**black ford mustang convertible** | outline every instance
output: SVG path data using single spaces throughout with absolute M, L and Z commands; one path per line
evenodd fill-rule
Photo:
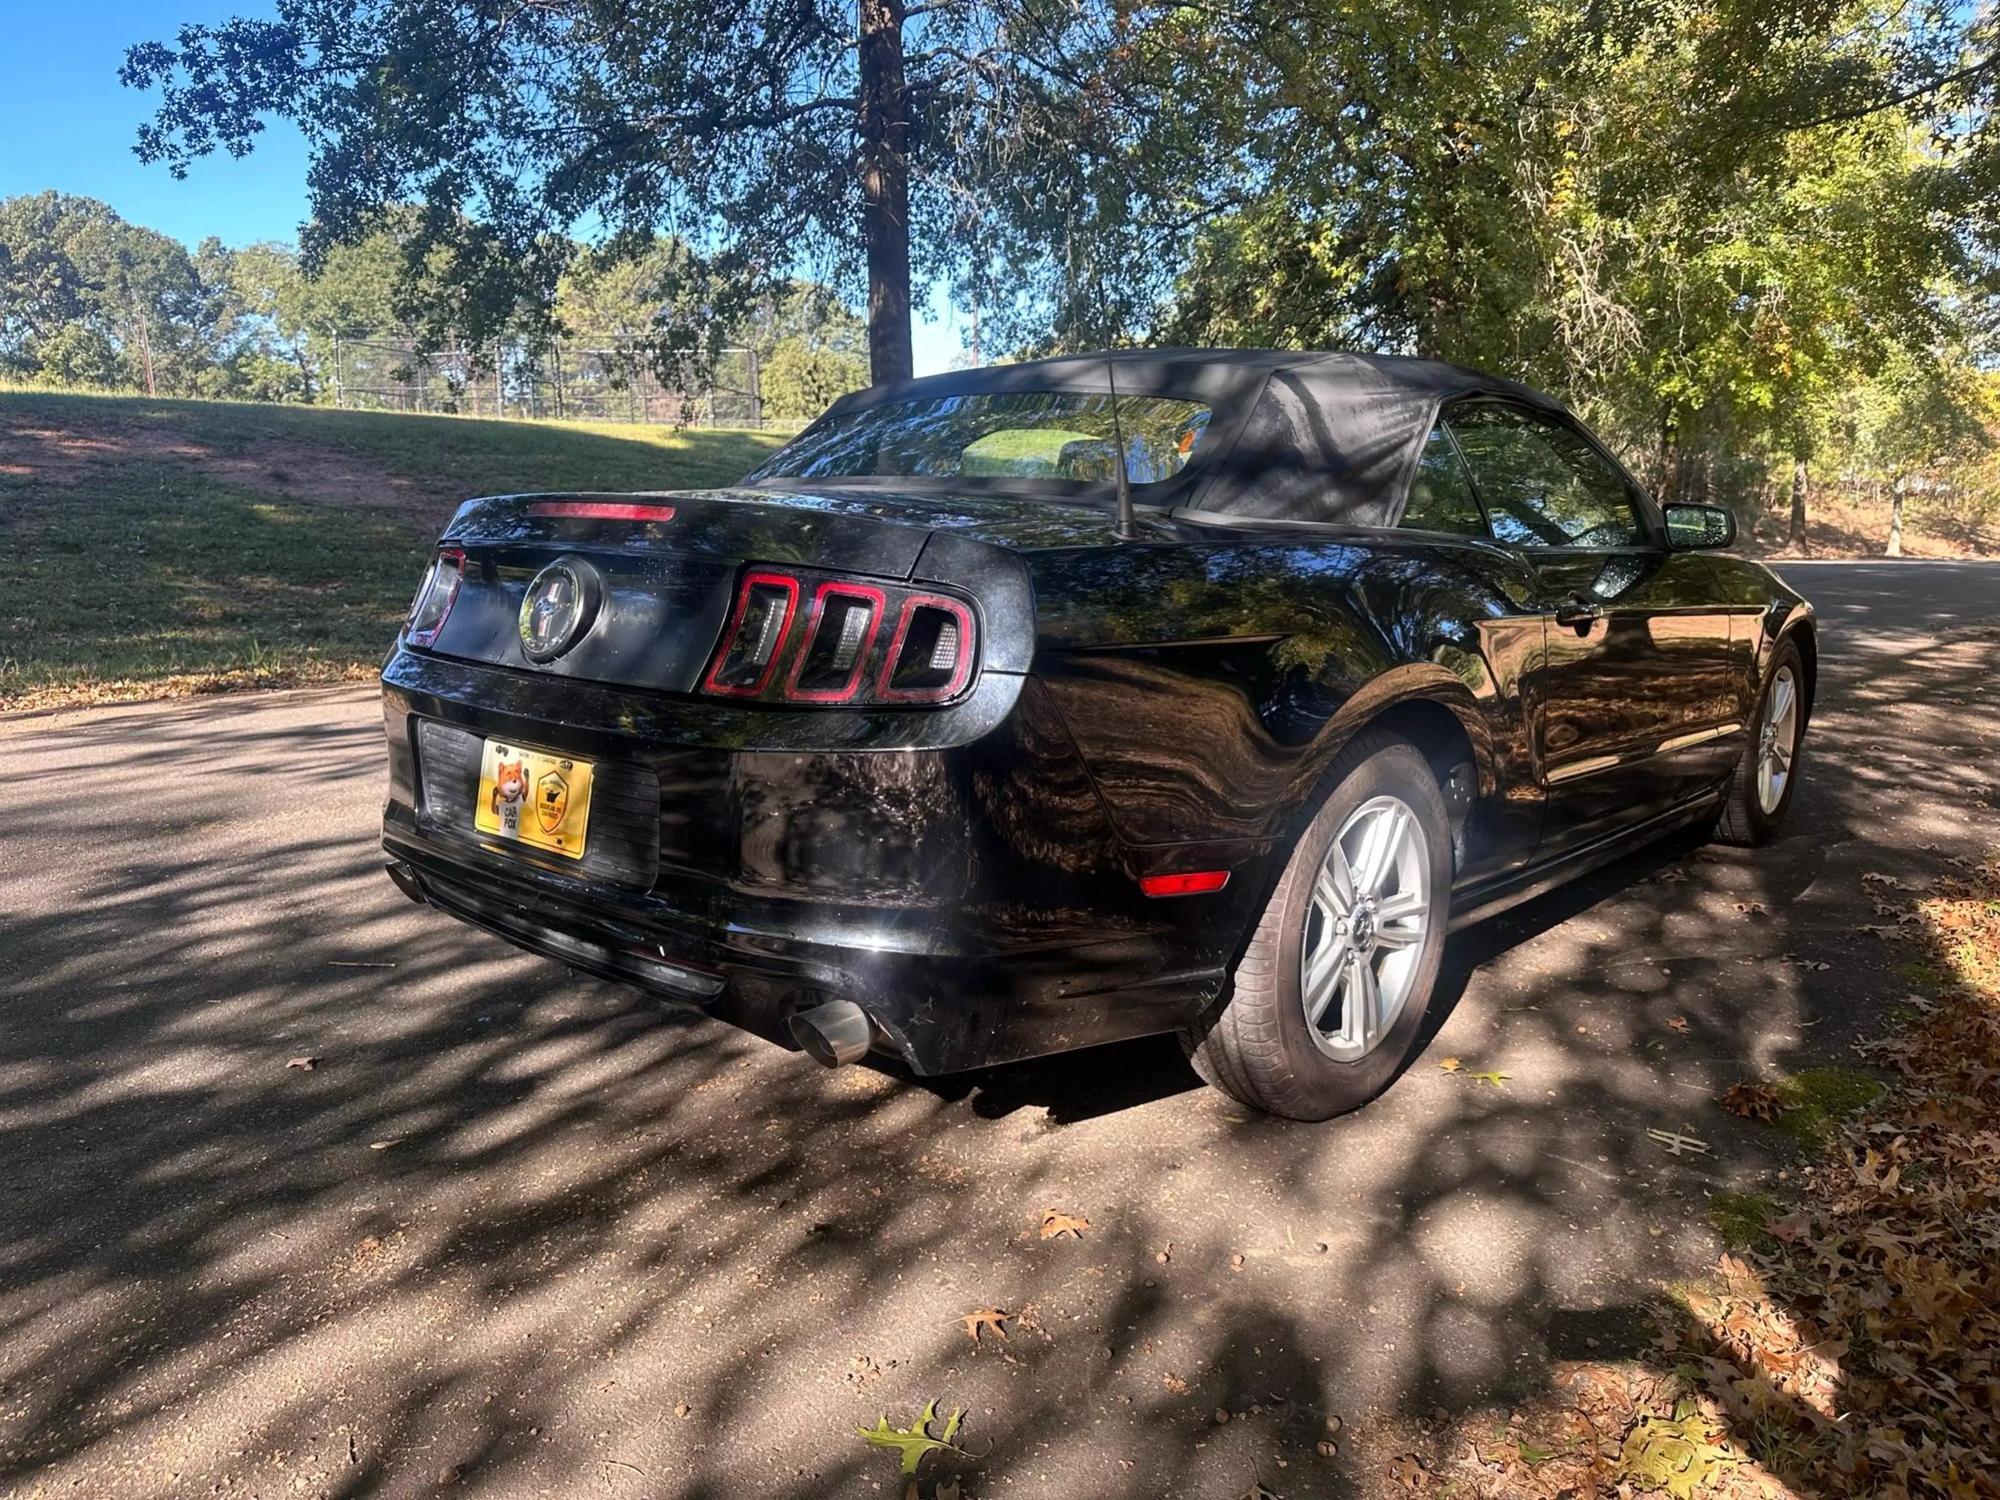
M 848 396 L 735 488 L 681 493 L 520 495 L 470 501 L 449 524 L 383 676 L 391 784 L 383 837 L 391 875 L 409 895 L 535 951 L 715 1015 L 835 1065 L 885 1053 L 928 1075 L 1149 1034 L 1180 1032 L 1201 1075 L 1246 1103 L 1302 1119 L 1357 1107 L 1385 1086 L 1418 1044 L 1446 933 L 1685 823 L 1745 845 L 1770 838 L 1792 799 L 1818 657 L 1811 607 L 1759 565 L 1717 553 L 1735 534 L 1727 511 L 1656 504 L 1561 405 L 1518 385 L 1445 364 L 1347 354 L 1148 350 L 921 378 Z

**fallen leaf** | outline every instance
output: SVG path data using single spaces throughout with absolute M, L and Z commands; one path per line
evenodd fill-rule
M 1663 1490 L 1680 1500 L 1691 1500 L 1725 1466 L 1739 1462 L 1731 1452 L 1714 1440 L 1717 1435 L 1696 1412 L 1676 1421 L 1652 1414 L 1645 1417 L 1627 1435 L 1621 1456 L 1621 1466 L 1640 1489 Z
M 1040 1236 L 1044 1239 L 1067 1237 L 1081 1239 L 1084 1231 L 1091 1227 L 1087 1217 L 1065 1213 L 1050 1208 L 1044 1214 L 1040 1228 Z
M 982 1331 L 990 1330 L 1004 1342 L 1007 1338 L 1007 1334 L 1003 1321 L 1011 1316 L 1007 1311 L 997 1307 L 987 1307 L 968 1313 L 959 1320 L 975 1344 L 979 1342 Z
M 1473 1081 L 1487 1083 L 1497 1088 L 1502 1087 L 1511 1075 L 1496 1071 L 1482 1071 L 1467 1074 Z
M 1447 1056 L 1440 1061 L 1438 1065 L 1440 1071 L 1449 1074 L 1457 1073 L 1461 1066 L 1461 1060 L 1455 1056 Z
M 1689 1029 L 1689 1020 L 1684 1016 L 1676 1016 L 1669 1019 L 1666 1023 L 1669 1029 L 1679 1033 L 1687 1033 Z
M 1715 1099 L 1717 1104 L 1732 1113 L 1745 1118 L 1768 1121 L 1777 1120 L 1783 1111 L 1783 1105 L 1775 1089 L 1761 1082 L 1739 1083 L 1732 1085 Z
M 1192 1388 L 1189 1383 L 1175 1372 L 1166 1371 L 1162 1378 L 1164 1387 L 1173 1395 L 1182 1396 L 1190 1394 Z
M 1390 1477 L 1406 1487 L 1413 1489 L 1424 1483 L 1428 1476 L 1421 1459 L 1412 1453 L 1392 1457 L 1388 1466 Z
M 290 1059 L 286 1064 L 286 1068 L 309 1072 L 316 1069 L 318 1058 L 310 1056 L 300 1056 Z
M 868 1445 L 895 1450 L 901 1454 L 901 1473 L 915 1474 L 923 1458 L 936 1451 L 963 1452 L 952 1444 L 963 1418 L 963 1409 L 954 1409 L 946 1419 L 942 1434 L 936 1437 L 930 1436 L 929 1429 L 937 1417 L 937 1400 L 933 1399 L 928 1402 L 917 1420 L 909 1428 L 897 1429 L 889 1424 L 885 1415 L 878 1416 L 878 1422 L 873 1429 L 856 1429 Z

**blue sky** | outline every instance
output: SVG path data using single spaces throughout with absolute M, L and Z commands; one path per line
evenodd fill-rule
M 126 47 L 142 40 L 168 39 L 182 22 L 218 22 L 233 14 L 270 12 L 257 0 L 61 0 L 49 5 L 7 0 L 0 4 L 0 197 L 49 189 L 101 199 L 134 222 L 193 244 L 212 233 L 233 246 L 263 239 L 291 240 L 305 212 L 306 150 L 298 133 L 283 121 L 271 122 L 251 156 L 239 161 L 223 155 L 195 163 L 185 181 L 176 181 L 160 166 L 143 166 L 131 152 L 137 129 L 149 113 L 149 97 L 123 87 L 116 76 Z M 915 335 L 917 373 L 942 370 L 961 348 L 955 321 L 935 307 L 932 321 L 919 321 Z

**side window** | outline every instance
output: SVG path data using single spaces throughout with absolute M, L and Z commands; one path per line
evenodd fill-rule
M 1487 526 L 1458 453 L 1443 425 L 1434 427 L 1424 449 L 1410 487 L 1401 527 L 1485 538 Z
M 1636 544 L 1644 538 L 1625 477 L 1592 446 L 1567 426 L 1515 407 L 1480 402 L 1447 413 L 1447 423 L 1476 479 L 1495 538 L 1522 547 L 1612 547 Z

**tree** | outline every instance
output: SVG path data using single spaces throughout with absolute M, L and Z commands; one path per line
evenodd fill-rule
M 154 393 L 194 394 L 197 373 L 211 361 L 215 287 L 206 283 L 185 248 L 168 237 L 131 225 L 100 201 L 51 192 L 0 200 L 0 361 L 20 374 L 57 383 L 127 384 Z
M 888 381 L 911 373 L 912 268 L 931 277 L 971 263 L 979 225 L 1056 150 L 1080 151 L 1079 132 L 1096 116 L 1080 103 L 1090 58 L 1103 54 L 1109 5 L 1053 5 L 1044 0 L 822 0 L 547 0 L 525 6 L 427 4 L 425 0 L 278 0 L 278 17 L 182 27 L 175 42 L 133 46 L 121 74 L 129 85 L 162 90 L 158 114 L 140 133 L 139 154 L 180 172 L 214 149 L 250 151 L 267 113 L 299 119 L 313 148 L 312 221 L 303 240 L 309 268 L 397 204 L 421 204 L 410 264 L 448 247 L 468 333 L 480 338 L 552 302 L 578 223 L 600 223 L 612 252 L 642 253 L 662 231 L 699 250 L 683 268 L 706 291 L 653 341 L 666 359 L 717 346 L 757 297 L 805 270 L 842 286 L 865 281 L 871 374 Z
M 1757 485 L 1766 458 L 1812 460 L 1837 393 L 1993 299 L 1982 257 L 1991 116 L 1991 22 L 1922 25 L 1923 17 L 1735 0 L 1655 7 L 1557 7 L 1521 0 L 1464 8 L 1423 0 L 1303 0 L 1279 26 L 1227 8 L 1175 7 L 1149 13 L 1132 48 L 1186 111 L 1146 121 L 1122 162 L 1093 169 L 1098 201 L 1140 202 L 1135 167 L 1178 162 L 1167 201 L 1128 215 L 1156 225 L 1150 253 L 1135 253 L 1129 224 L 1077 218 L 1064 231 L 1087 239 L 1068 259 L 1094 282 L 1066 288 L 1056 341 L 1079 348 L 1135 332 L 1162 342 L 1375 348 L 1455 359 L 1508 373 L 1566 396 L 1623 447 L 1657 488 L 1694 497 Z M 1194 167 L 1187 118 L 1201 121 L 1209 168 Z
M 815 418 L 839 396 L 868 384 L 867 364 L 856 354 L 812 345 L 797 337 L 782 340 L 762 365 L 762 388 L 765 413 L 772 417 L 788 420 Z

